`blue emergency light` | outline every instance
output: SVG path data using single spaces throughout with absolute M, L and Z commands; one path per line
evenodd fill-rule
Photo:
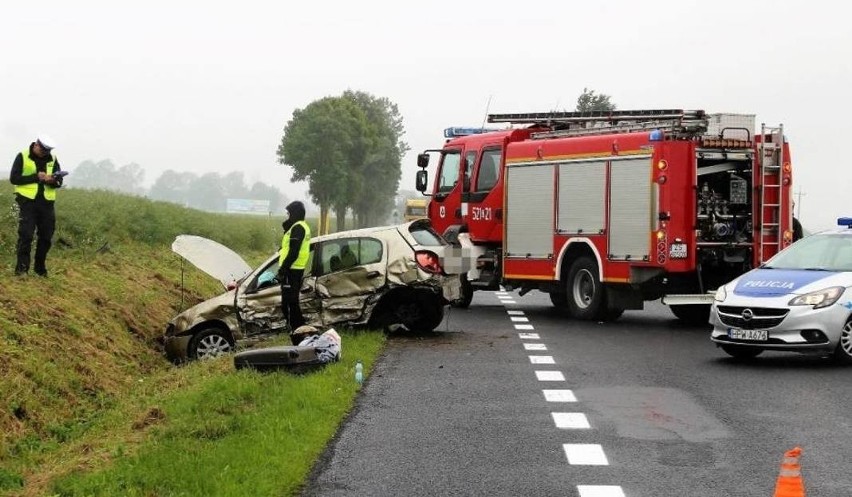
M 844 217 L 842 218 L 838 218 L 837 223 L 840 226 L 845 226 L 848 228 L 852 228 L 852 218 L 848 217 Z
M 499 131 L 498 129 L 488 128 L 459 127 L 458 127 L 452 127 L 444 129 L 444 138 L 451 138 L 491 132 L 495 131 Z
M 658 129 L 651 131 L 649 138 L 649 141 L 662 141 L 664 137 L 664 135 L 662 131 Z

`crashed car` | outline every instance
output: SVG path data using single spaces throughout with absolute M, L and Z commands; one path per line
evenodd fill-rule
M 717 291 L 710 319 L 712 326 L 711 339 L 728 354 L 737 358 L 752 358 L 767 350 L 787 351 L 823 355 L 832 354 L 839 362 L 852 363 L 852 255 L 852 218 L 839 218 L 839 229 L 826 231 L 805 237 L 779 253 L 764 264 L 721 287 Z
M 341 232 L 312 238 L 309 258 L 300 292 L 300 306 L 307 324 L 323 329 L 333 326 L 342 327 L 362 325 L 377 329 L 388 329 L 398 324 L 412 331 L 432 331 L 442 322 L 445 304 L 460 297 L 460 275 L 445 275 L 443 268 L 443 254 L 447 244 L 432 228 L 427 219 L 397 225 Z M 276 278 L 279 258 L 277 252 L 253 271 L 234 251 L 205 238 L 181 235 L 174 241 L 173 250 L 224 284 L 228 291 L 179 313 L 168 323 L 164 338 L 166 355 L 174 362 L 213 357 L 233 351 L 237 343 L 290 331 L 281 308 L 281 287 Z

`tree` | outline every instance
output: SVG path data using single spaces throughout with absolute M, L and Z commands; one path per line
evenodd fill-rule
M 593 90 L 589 90 L 588 88 L 584 88 L 583 93 L 578 97 L 576 111 L 580 112 L 597 111 L 612 111 L 616 109 L 616 105 L 610 101 L 610 95 L 598 94 Z
M 197 176 L 190 172 L 185 172 L 179 173 L 173 170 L 166 170 L 155 182 L 149 191 L 149 195 L 152 199 L 172 202 L 185 206 L 189 206 L 189 191 L 192 186 L 197 180 Z
M 369 145 L 367 124 L 365 115 L 351 99 L 340 97 L 326 97 L 311 103 L 303 109 L 296 109 L 285 127 L 284 134 L 277 150 L 278 162 L 293 169 L 292 181 L 309 180 L 309 193 L 314 203 L 320 205 L 320 217 L 323 222 L 326 218 L 329 208 L 334 207 L 338 215 L 338 229 L 342 228 L 346 210 L 346 197 L 350 182 L 357 179 L 356 169 L 362 165 Z M 326 229 L 322 222 L 319 233 L 324 233 Z
M 137 195 L 145 194 L 143 185 L 145 173 L 141 166 L 136 163 L 131 163 L 118 168 L 109 158 L 97 162 L 87 160 L 80 163 L 74 171 L 73 180 L 73 186 L 91 189 L 102 189 L 122 192 Z
M 364 113 L 369 125 L 369 148 L 362 167 L 358 170 L 361 174 L 361 181 L 354 182 L 349 191 L 349 204 L 355 215 L 357 226 L 364 227 L 381 223 L 393 207 L 394 198 L 399 185 L 402 158 L 409 149 L 408 145 L 402 139 L 404 132 L 403 120 L 396 105 L 384 97 L 379 98 L 365 92 L 347 90 L 342 96 L 353 100 Z

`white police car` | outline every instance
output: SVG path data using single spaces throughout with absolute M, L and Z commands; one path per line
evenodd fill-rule
M 716 293 L 710 320 L 713 327 L 711 339 L 729 355 L 739 358 L 752 358 L 767 350 L 789 351 L 802 353 L 831 354 L 841 362 L 852 363 L 852 251 L 852 218 L 839 218 L 839 228 L 805 237 L 779 253 L 764 264 L 719 288 Z

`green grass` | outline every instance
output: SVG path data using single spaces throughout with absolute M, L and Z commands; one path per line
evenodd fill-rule
M 49 278 L 13 276 L 16 221 L 9 182 L 0 182 L 0 198 L 9 201 L 0 207 L 0 274 L 5 280 L 0 299 L 0 496 L 83 495 L 259 495 L 288 495 L 299 484 L 351 406 L 356 392 L 351 368 L 356 357 L 371 365 L 385 340 L 380 333 L 343 334 L 344 361 L 311 375 L 236 373 L 229 358 L 177 368 L 165 360 L 160 341 L 166 322 L 182 309 L 221 292 L 221 285 L 172 254 L 170 246 L 176 235 L 185 233 L 205 236 L 231 247 L 254 265 L 267 257 L 281 240 L 280 219 L 208 214 L 170 204 L 99 191 L 61 190 L 57 206 L 57 230 L 48 260 Z M 262 490 L 245 492 L 247 482 L 266 485 Z

